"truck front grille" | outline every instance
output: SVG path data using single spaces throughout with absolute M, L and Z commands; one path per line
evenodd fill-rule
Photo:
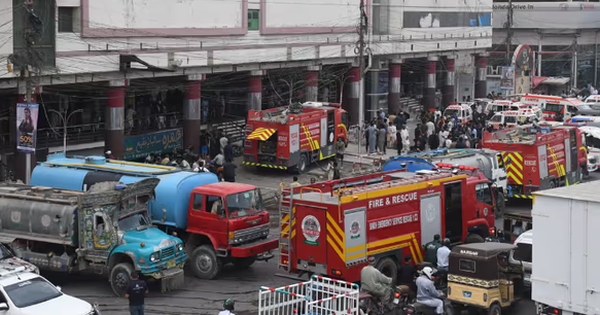
M 169 246 L 171 247 L 164 248 L 162 249 L 160 254 L 161 259 L 167 259 L 173 257 L 175 253 L 175 246 Z
M 235 244 L 241 244 L 250 242 L 257 239 L 267 237 L 269 232 L 269 223 L 261 225 L 236 231 L 234 233 L 234 238 L 229 242 Z

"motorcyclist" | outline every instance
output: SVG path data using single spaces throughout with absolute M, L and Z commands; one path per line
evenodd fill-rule
M 417 293 L 417 302 L 435 309 L 436 314 L 443 314 L 444 310 L 444 304 L 442 300 L 441 300 L 443 296 L 436 289 L 432 280 L 433 269 L 430 267 L 424 267 L 422 271 L 422 275 L 416 279 Z
M 375 258 L 371 256 L 368 259 L 368 265 L 364 267 L 361 271 L 361 290 L 368 293 L 373 296 L 377 298 L 384 303 L 388 302 L 392 294 L 392 279 L 382 274 L 379 270 L 374 267 L 375 263 Z
M 218 313 L 220 314 L 217 315 L 236 315 L 232 312 L 234 311 L 235 301 L 232 299 L 226 299 L 223 304 L 223 308 L 224 310 Z

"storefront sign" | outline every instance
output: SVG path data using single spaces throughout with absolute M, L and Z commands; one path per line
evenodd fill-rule
M 38 104 L 28 103 L 18 103 L 17 106 L 16 118 L 17 122 L 17 151 L 33 154 L 36 150 L 37 130 L 37 125 L 39 106 Z
M 170 130 L 166 130 L 144 135 L 134 136 L 129 136 L 125 138 L 125 160 L 133 160 L 142 159 L 152 153 L 157 154 L 171 153 L 174 150 L 183 146 L 182 129 L 172 129 Z

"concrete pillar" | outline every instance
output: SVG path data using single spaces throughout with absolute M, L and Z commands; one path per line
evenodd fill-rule
M 388 104 L 388 110 L 389 114 L 396 114 L 400 112 L 401 83 L 401 77 L 402 59 L 396 59 L 394 60 L 390 60 L 389 65 L 389 81 Z
M 205 74 L 187 75 L 186 90 L 186 97 L 183 108 L 183 145 L 184 149 L 192 146 L 196 151 L 199 149 L 200 141 L 199 137 L 201 120 L 201 85 L 205 78 Z
M 444 86 L 442 92 L 442 105 L 444 108 L 446 107 L 455 100 L 455 56 L 446 56 L 446 78 Z
M 305 74 L 305 101 L 310 102 L 314 102 L 318 101 L 318 75 L 321 68 L 320 66 L 309 66 Z
M 248 108 L 249 109 L 258 110 L 262 110 L 262 80 L 265 73 L 263 70 L 259 70 L 255 71 L 251 71 L 249 82 Z
M 487 61 L 488 53 L 483 53 L 476 56 L 476 79 L 474 92 L 474 98 L 486 98 L 487 94 L 487 80 L 486 82 L 487 74 Z
M 426 70 L 427 76 L 426 85 L 424 89 L 423 102 L 424 110 L 428 111 L 436 109 L 436 94 L 435 96 L 436 90 L 436 70 L 438 58 L 437 56 L 431 56 L 427 58 L 427 63 Z
M 124 114 L 125 94 L 126 86 L 128 86 L 128 80 L 114 80 L 109 82 L 108 99 L 106 107 L 105 140 L 105 151 L 110 150 L 115 158 L 120 159 L 124 158 Z
M 344 101 L 344 109 L 349 113 L 350 119 L 350 125 L 357 125 L 359 120 L 359 106 L 360 84 L 360 69 L 357 67 L 352 67 L 349 72 L 348 85 L 349 91 L 347 100 Z

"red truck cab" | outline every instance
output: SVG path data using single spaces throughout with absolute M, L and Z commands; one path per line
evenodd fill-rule
M 190 197 L 187 227 L 188 240 L 186 244 L 186 250 L 191 253 L 190 258 L 193 271 L 200 278 L 211 279 L 215 278 L 223 265 L 232 262 L 236 267 L 247 268 L 257 260 L 268 260 L 274 256 L 269 252 L 278 247 L 277 235 L 269 236 L 270 217 L 264 207 L 260 190 L 255 186 L 239 183 L 220 182 L 201 186 L 193 189 Z

